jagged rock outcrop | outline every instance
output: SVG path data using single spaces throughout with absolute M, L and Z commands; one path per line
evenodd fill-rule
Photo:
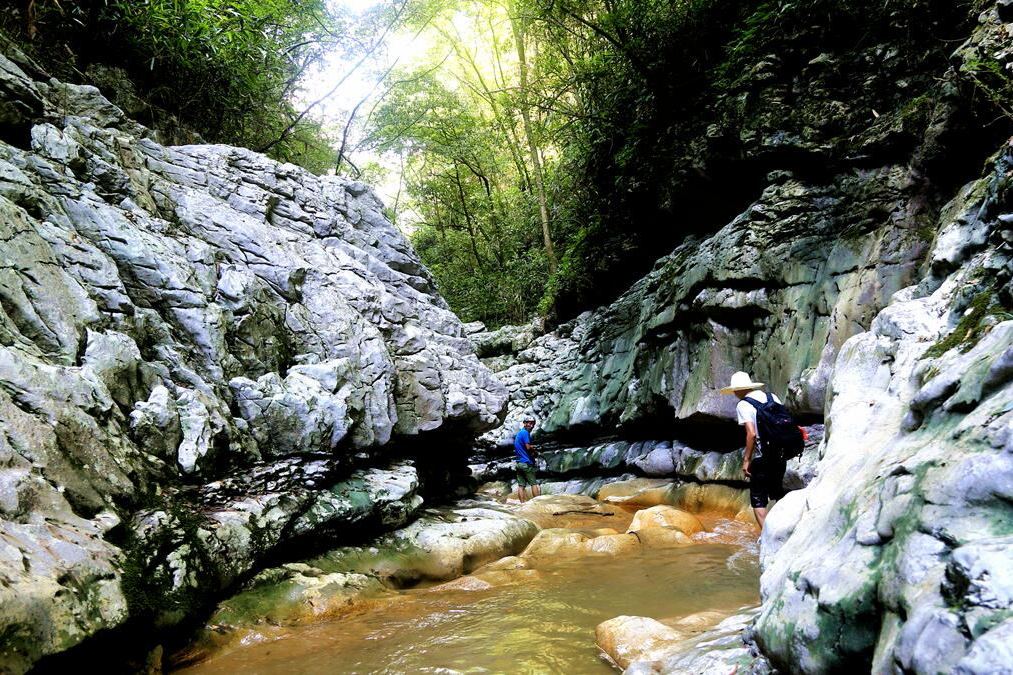
M 514 430 L 526 410 L 542 420 L 539 429 L 547 434 L 586 429 L 608 433 L 628 427 L 703 418 L 726 419 L 733 417 L 734 399 L 719 395 L 717 387 L 742 368 L 777 392 L 788 394 L 788 403 L 799 412 L 822 414 L 828 372 L 843 341 L 866 327 L 894 292 L 914 282 L 932 234 L 931 213 L 919 208 L 920 197 L 910 191 L 911 174 L 900 166 L 841 176 L 823 185 L 783 172 L 775 177 L 758 202 L 712 237 L 682 245 L 612 305 L 584 315 L 533 342 L 516 356 L 518 363 L 497 373 L 513 394 L 506 428 Z
M 994 673 L 1008 671 L 1011 612 L 1013 441 L 1013 144 L 1005 145 L 980 179 L 944 192 L 920 182 L 916 166 L 928 157 L 946 158 L 947 115 L 958 114 L 959 102 L 947 97 L 932 112 L 936 117 L 912 154 L 895 153 L 882 163 L 822 176 L 781 170 L 770 173 L 761 199 L 713 236 L 684 244 L 610 306 L 588 313 L 518 349 L 498 374 L 512 392 L 506 428 L 487 437 L 500 443 L 518 427 L 522 413 L 539 416 L 543 442 L 575 432 L 610 435 L 633 429 L 733 419 L 733 400 L 716 392 L 733 370 L 743 369 L 785 396 L 794 410 L 826 418 L 826 438 L 807 467 L 808 487 L 790 494 L 771 510 L 762 540 L 763 604 L 755 624 L 755 643 L 777 668 L 790 672 L 820 673 L 841 671 Z M 953 54 L 953 68 L 971 72 L 985 62 L 1010 67 L 1013 18 L 1002 4 L 980 3 L 984 10 L 974 35 Z M 600 443 L 566 462 L 623 466 L 625 455 Z M 636 667 L 632 672 L 683 672 L 690 660 L 672 659 Z M 886 136 L 911 133 L 897 120 L 875 124 Z M 734 662 L 753 658 L 739 649 Z
M 762 545 L 764 603 L 757 624 L 757 641 L 776 664 L 797 672 L 817 673 L 861 665 L 876 672 L 955 673 L 994 673 L 1009 670 L 1008 652 L 1004 648 L 1013 608 L 1011 502 L 1013 495 L 1013 220 L 1013 140 L 996 158 L 991 173 L 964 188 L 944 212 L 926 280 L 898 293 L 866 331 L 846 341 L 830 376 L 828 435 L 817 477 L 806 489 L 791 494 L 771 510 Z
M 220 146 L 165 147 L 91 87 L 34 81 L 12 62 L 0 56 L 0 579 L 0 669 L 16 671 L 142 613 L 167 624 L 186 616 L 193 602 L 206 602 L 280 544 L 316 530 L 369 521 L 382 528 L 402 524 L 418 506 L 416 471 L 406 464 L 387 472 L 380 447 L 428 433 L 475 435 L 498 424 L 506 391 L 477 360 L 460 323 L 436 292 L 431 278 L 401 234 L 383 217 L 380 203 L 367 186 L 339 178 L 319 177 L 242 149 Z

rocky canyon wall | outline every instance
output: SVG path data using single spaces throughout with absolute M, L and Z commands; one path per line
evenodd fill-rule
M 753 630 L 758 646 L 776 667 L 788 672 L 993 673 L 1009 669 L 1011 624 L 1011 492 L 1013 488 L 1013 229 L 1013 148 L 1007 140 L 981 154 L 981 172 L 955 188 L 926 182 L 919 156 L 946 156 L 946 130 L 962 104 L 942 93 L 936 119 L 912 150 L 845 169 L 833 164 L 821 175 L 789 161 L 769 174 L 760 198 L 716 234 L 684 243 L 612 304 L 546 332 L 536 324 L 490 332 L 468 327 L 479 353 L 512 392 L 507 424 L 485 438 L 502 446 L 527 412 L 538 417 L 549 475 L 596 466 L 647 475 L 678 474 L 695 481 L 735 482 L 741 453 L 720 429 L 734 429 L 734 399 L 716 391 L 739 369 L 784 395 L 794 411 L 826 421 L 826 437 L 811 451 L 805 486 L 773 507 L 762 539 L 763 604 Z M 953 53 L 952 68 L 964 68 L 986 57 L 1013 68 L 1013 25 L 1007 2 L 985 7 L 973 36 Z M 623 442 L 599 441 L 582 450 L 557 450 L 552 446 L 580 436 L 627 438 Z M 666 426 L 677 440 L 636 444 Z M 652 672 L 679 672 L 675 662 L 652 665 Z M 717 447 L 700 457 L 710 438 Z M 679 436 L 697 448 L 688 453 Z
M 991 162 L 992 172 L 965 187 L 944 212 L 927 276 L 917 285 L 902 290 L 874 320 L 870 330 L 849 338 L 840 351 L 829 379 L 827 437 L 814 479 L 806 489 L 791 493 L 772 510 L 763 535 L 763 605 L 756 630 L 760 645 L 776 664 L 791 671 L 815 673 L 836 671 L 856 664 L 876 672 L 955 673 L 998 673 L 1009 668 L 1013 599 L 1010 572 L 1013 568 L 1013 311 L 1013 139 Z
M 458 320 L 437 293 L 427 272 L 367 186 L 339 178 L 320 178 L 245 150 L 220 146 L 163 147 L 147 129 L 127 119 L 95 89 L 46 79 L 25 60 L 0 57 L 0 580 L 0 670 L 17 672 L 100 631 L 135 621 L 172 625 L 188 616 L 286 542 L 370 523 L 381 529 L 404 523 L 421 503 L 419 472 L 410 460 L 424 454 L 427 433 L 468 437 L 498 425 L 507 392 L 477 360 Z
M 507 441 L 526 411 L 540 418 L 538 443 L 593 437 L 579 448 L 546 448 L 541 469 L 554 476 L 624 472 L 741 484 L 732 399 L 716 392 L 735 370 L 745 369 L 825 429 L 799 467 L 798 491 L 773 508 L 763 542 L 763 606 L 756 621 L 757 642 L 773 663 L 789 671 L 826 672 L 858 667 L 885 672 L 990 672 L 1009 644 L 1013 410 L 1010 262 L 1013 151 L 1005 145 L 956 187 L 927 180 L 925 157 L 945 158 L 962 108 L 944 73 L 936 97 L 884 114 L 848 109 L 849 120 L 869 118 L 868 129 L 827 152 L 826 130 L 787 135 L 776 128 L 790 113 L 792 85 L 770 78 L 776 60 L 765 60 L 739 84 L 771 114 L 754 116 L 745 127 L 765 177 L 751 205 L 718 232 L 686 241 L 616 301 L 546 333 L 535 327 L 488 332 L 462 326 L 439 297 L 431 278 L 366 186 L 338 178 L 319 178 L 244 150 L 220 146 L 165 147 L 94 90 L 50 80 L 16 54 L 0 59 L 0 636 L 0 669 L 18 672 L 113 628 L 176 626 L 290 548 L 404 525 L 419 512 L 425 465 L 444 462 L 442 441 L 484 434 L 493 445 Z M 983 59 L 1011 62 L 1009 2 L 987 4 L 974 35 L 953 55 L 953 70 Z M 819 56 L 805 67 L 823 72 L 830 61 Z M 868 49 L 889 62 L 889 44 Z M 807 120 L 831 116 L 813 107 Z

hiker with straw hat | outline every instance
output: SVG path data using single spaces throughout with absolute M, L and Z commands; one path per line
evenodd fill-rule
M 786 468 L 785 461 L 777 450 L 768 447 L 765 454 L 763 441 L 760 437 L 757 416 L 759 410 L 772 403 L 780 407 L 781 401 L 774 395 L 763 392 L 764 382 L 753 382 L 748 373 L 740 371 L 731 376 L 730 385 L 719 390 L 723 394 L 734 394 L 739 400 L 736 410 L 738 424 L 745 427 L 746 438 L 743 471 L 749 480 L 750 492 L 750 502 L 761 530 L 767 514 L 769 500 L 776 500 L 782 498 L 785 492 L 782 485 Z

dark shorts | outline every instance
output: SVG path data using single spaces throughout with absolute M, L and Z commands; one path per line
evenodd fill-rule
M 521 487 L 528 486 L 536 486 L 536 474 L 534 466 L 523 462 L 516 462 L 515 465 L 516 476 L 518 482 Z
M 783 486 L 783 481 L 786 468 L 784 461 L 762 457 L 753 461 L 750 466 L 751 474 L 749 483 L 750 495 L 750 502 L 753 508 L 766 508 L 769 500 L 777 500 L 783 497 L 785 493 Z

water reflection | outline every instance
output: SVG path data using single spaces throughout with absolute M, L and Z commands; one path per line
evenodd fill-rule
M 755 530 L 728 521 L 711 523 L 711 531 L 697 536 L 698 545 L 619 557 L 587 557 L 553 562 L 535 575 L 518 575 L 504 585 L 477 591 L 423 588 L 394 593 L 367 609 L 331 622 L 285 629 L 268 641 L 243 647 L 182 672 L 205 675 L 221 673 L 453 673 L 607 673 L 612 671 L 595 646 L 594 628 L 600 622 L 619 615 L 641 615 L 669 621 L 704 610 L 731 610 L 758 602 Z

